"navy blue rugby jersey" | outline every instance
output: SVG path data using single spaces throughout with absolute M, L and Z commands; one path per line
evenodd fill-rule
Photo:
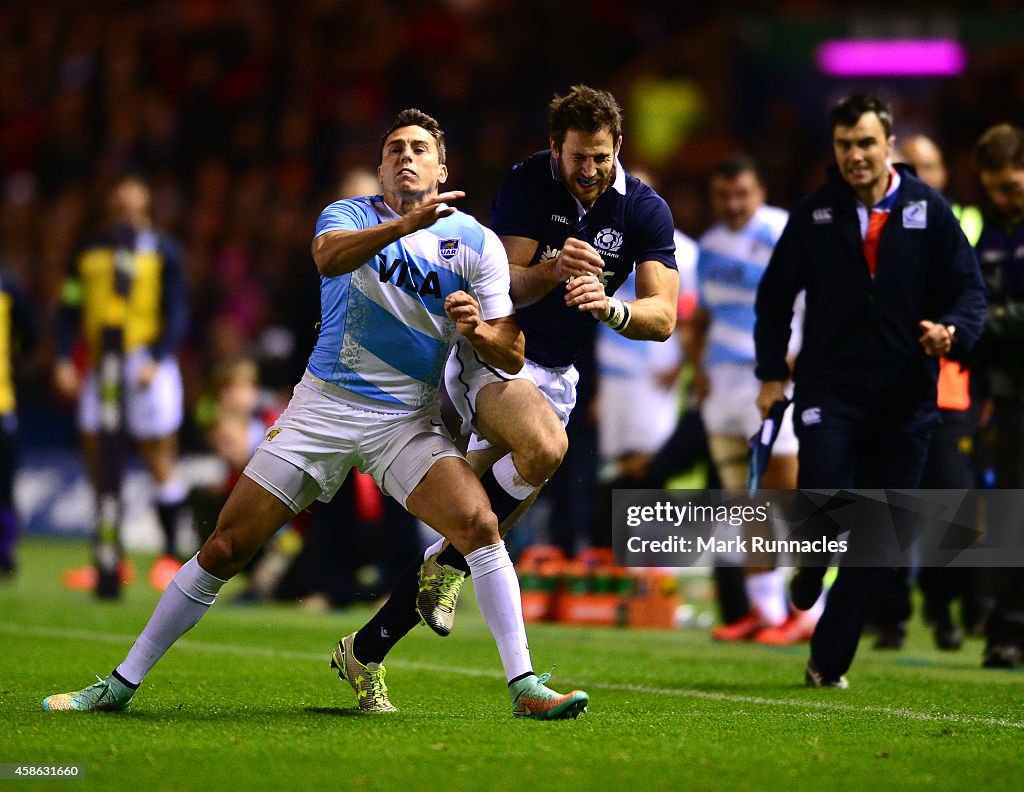
M 515 236 L 538 240 L 538 248 L 530 266 L 557 256 L 567 238 L 572 236 L 592 244 L 604 261 L 602 281 L 608 294 L 613 294 L 639 262 L 654 261 L 676 270 L 673 220 L 667 204 L 653 189 L 625 173 L 618 161 L 615 181 L 612 186 L 599 196 L 591 210 L 586 212 L 564 184 L 549 150 L 544 150 L 515 165 L 492 204 L 490 215 L 491 229 L 500 236 Z M 516 311 L 516 318 L 526 338 L 526 357 L 535 363 L 552 368 L 562 368 L 572 365 L 593 336 L 597 321 L 589 313 L 565 306 L 564 288 L 556 287 L 538 302 Z

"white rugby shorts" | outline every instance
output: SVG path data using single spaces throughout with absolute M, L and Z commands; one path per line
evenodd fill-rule
M 148 350 L 139 349 L 130 353 L 125 358 L 123 373 L 124 392 L 125 427 L 130 437 L 142 440 L 153 439 L 174 433 L 180 428 L 183 418 L 183 390 L 181 373 L 176 359 L 168 357 L 158 362 L 156 374 L 148 387 L 140 387 L 137 382 L 140 369 L 145 362 L 151 359 Z M 79 429 L 86 434 L 98 433 L 100 426 L 100 398 L 97 372 L 95 368 L 86 375 L 79 400 L 77 419 Z
M 655 454 L 674 432 L 680 413 L 680 395 L 677 387 L 665 388 L 651 374 L 643 376 L 619 377 L 605 376 L 601 378 L 598 416 L 598 441 L 600 457 L 604 460 L 615 460 L 629 453 Z
M 441 419 L 437 402 L 413 411 L 399 412 L 361 400 L 356 396 L 307 372 L 295 387 L 291 401 L 257 448 L 244 473 L 299 513 L 316 500 L 331 501 L 353 466 L 371 476 L 382 490 L 405 506 L 407 498 L 438 459 L 445 457 L 462 457 Z
M 710 435 L 740 436 L 748 438 L 760 430 L 761 420 L 756 402 L 762 383 L 755 377 L 752 365 L 724 363 L 709 367 L 710 393 L 703 403 L 701 409 L 706 432 Z M 787 456 L 796 455 L 798 451 L 798 442 L 793 428 L 791 407 L 786 413 L 772 452 L 773 456 Z
M 576 391 L 579 375 L 574 366 L 559 369 L 543 367 L 527 359 L 518 374 L 510 374 L 488 365 L 482 361 L 468 342 L 460 340 L 452 350 L 445 368 L 445 382 L 447 393 L 462 419 L 461 434 L 471 434 L 467 452 L 491 448 L 492 444 L 476 432 L 475 421 L 477 397 L 481 388 L 492 383 L 520 379 L 524 379 L 534 383 L 551 406 L 564 427 L 576 403 Z

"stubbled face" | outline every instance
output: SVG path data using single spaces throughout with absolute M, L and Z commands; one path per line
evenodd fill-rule
M 557 162 L 561 177 L 572 194 L 585 208 L 590 209 L 598 197 L 613 184 L 616 174 L 615 163 L 621 144 L 621 138 L 613 140 L 610 131 L 603 129 L 595 134 L 589 134 L 575 130 L 569 130 L 560 148 L 551 140 L 551 151 Z
M 397 128 L 388 137 L 383 146 L 381 163 L 378 169 L 378 177 L 385 192 L 407 197 L 435 193 L 439 184 L 447 179 L 447 167 L 439 162 L 437 143 L 428 131 L 417 125 Z
M 888 164 L 892 156 L 894 139 L 886 136 L 882 122 L 874 112 L 863 113 L 854 126 L 837 125 L 833 131 L 833 144 L 835 159 L 842 177 L 860 197 L 870 194 L 880 198 L 888 185 Z
M 979 178 L 988 196 L 997 212 L 1009 223 L 1015 225 L 1024 220 L 1024 169 L 1009 165 L 1001 170 L 995 171 L 983 170 L 979 172 Z
M 732 178 L 721 175 L 713 175 L 710 182 L 710 199 L 714 215 L 732 231 L 739 231 L 748 224 L 756 211 L 764 203 L 765 197 L 764 187 L 752 171 L 745 171 Z

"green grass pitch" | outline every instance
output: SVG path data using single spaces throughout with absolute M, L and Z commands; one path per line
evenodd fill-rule
M 442 640 L 420 626 L 391 654 L 387 678 L 397 715 L 361 715 L 349 688 L 328 667 L 331 644 L 360 625 L 371 612 L 365 607 L 320 616 L 286 605 L 243 607 L 228 604 L 238 589 L 231 583 L 208 616 L 167 654 L 139 690 L 130 713 L 81 715 L 42 712 L 39 703 L 46 694 L 80 688 L 114 668 L 145 623 L 158 597 L 144 582 L 149 559 L 136 558 L 141 577 L 118 603 L 102 603 L 59 587 L 60 571 L 87 558 L 85 544 L 34 539 L 21 544 L 18 578 L 0 587 L 0 763 L 83 764 L 83 779 L 0 780 L 0 789 L 157 790 L 454 790 L 512 788 L 524 790 L 869 790 L 1022 789 L 1024 773 L 1024 673 L 980 669 L 981 642 L 972 638 L 958 654 L 937 652 L 919 621 L 913 623 L 907 647 L 897 654 L 873 651 L 867 638 L 851 671 L 849 691 L 813 690 L 801 686 L 806 649 L 712 644 L 704 630 L 667 632 L 531 625 L 531 649 L 538 673 L 557 663 L 552 685 L 558 689 L 585 688 L 591 695 L 590 711 L 577 721 L 538 723 L 514 720 L 493 642 L 469 595 L 463 600 L 453 636 Z

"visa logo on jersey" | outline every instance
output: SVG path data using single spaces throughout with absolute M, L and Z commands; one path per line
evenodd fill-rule
M 389 265 L 383 255 L 377 256 L 379 277 L 381 282 L 389 282 L 396 286 L 417 294 L 421 297 L 427 296 L 442 297 L 439 280 L 437 273 L 432 271 L 425 274 L 410 266 L 409 262 L 399 259 L 394 259 Z M 455 243 L 457 251 L 458 240 L 453 240 Z
M 459 249 L 460 239 L 456 238 L 454 239 L 443 239 L 439 241 L 439 254 L 442 259 L 449 260 L 455 257 Z

